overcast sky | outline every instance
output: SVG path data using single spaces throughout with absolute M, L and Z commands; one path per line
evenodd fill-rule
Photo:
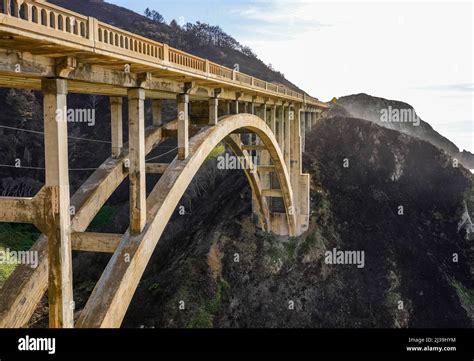
M 362 92 L 381 97 L 404 101 L 414 106 L 419 116 L 461 148 L 474 152 L 474 129 L 473 103 L 474 99 L 473 62 L 473 2 L 456 3 L 452 2 L 386 2 L 382 3 L 368 2 L 263 1 L 159 0 L 106 0 L 112 3 L 126 7 L 141 13 L 148 7 L 161 13 L 167 22 L 175 18 L 180 23 L 200 21 L 220 26 L 242 44 L 250 46 L 265 63 L 270 63 L 291 81 L 310 94 L 322 100 Z

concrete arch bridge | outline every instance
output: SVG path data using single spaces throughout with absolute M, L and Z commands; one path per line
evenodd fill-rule
M 49 327 L 119 327 L 123 319 L 139 281 L 163 231 L 184 192 L 208 154 L 222 141 L 248 166 L 244 170 L 252 190 L 255 217 L 261 229 L 280 235 L 296 236 L 307 230 L 309 217 L 309 175 L 302 173 L 301 160 L 305 134 L 327 108 L 326 104 L 303 93 L 247 75 L 85 16 L 39 0 L 0 0 L 0 87 L 41 90 L 44 96 L 43 110 L 45 155 L 45 185 L 33 198 L 0 197 L 0 222 L 32 223 L 43 233 L 31 249 L 39 254 L 39 266 L 33 269 L 26 265 L 19 265 L 0 291 L 0 327 L 23 327 L 27 324 L 44 294 L 48 290 Z M 69 188 L 68 143 L 67 122 L 58 110 L 67 109 L 67 93 L 98 94 L 110 97 L 111 121 L 111 155 L 71 197 Z M 72 250 L 113 253 L 110 260 L 78 319 L 74 322 Z M 120 184 L 128 176 L 130 191 L 130 224 L 126 234 L 105 234 L 86 232 L 88 225 Z M 169 138 L 177 140 L 177 156 L 169 163 L 147 163 L 144 157 Z M 176 100 L 176 121 L 162 123 L 162 100 Z M 147 197 L 146 173 L 161 173 L 161 177 Z M 123 99 L 128 102 L 128 142 L 123 142 Z M 153 125 L 145 127 L 145 99 L 151 99 Z

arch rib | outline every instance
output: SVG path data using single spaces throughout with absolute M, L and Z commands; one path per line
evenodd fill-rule
M 230 134 L 239 129 L 243 128 L 258 135 L 267 149 L 274 164 L 280 183 L 288 220 L 288 227 L 292 236 L 295 232 L 296 226 L 296 215 L 290 211 L 293 206 L 293 195 L 288 171 L 284 163 L 283 157 L 272 132 L 263 120 L 247 113 L 222 117 L 216 126 L 204 128 L 189 141 L 190 156 L 184 160 L 174 159 L 153 189 L 147 200 L 147 222 L 142 233 L 136 236 L 130 236 L 129 231 L 125 234 L 94 289 L 77 323 L 77 327 L 120 327 L 131 300 L 149 260 L 166 226 L 178 203 L 191 181 L 210 152 Z

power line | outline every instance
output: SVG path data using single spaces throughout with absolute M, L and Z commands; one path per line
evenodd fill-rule
M 40 135 L 44 135 L 44 132 L 32 130 L 6 126 L 0 125 L 0 129 L 1 128 L 29 133 Z M 25 169 L 36 170 L 45 170 L 45 167 L 21 166 L 10 165 L 4 164 L 0 164 L 0 167 L 13 168 Z M 82 141 L 87 141 L 103 143 L 111 144 L 113 142 L 94 139 L 69 136 L 67 137 L 70 139 Z M 146 162 L 157 159 L 171 153 L 177 149 L 177 147 L 161 145 L 156 145 L 159 147 L 169 148 L 173 147 L 172 149 L 164 153 L 146 160 Z M 100 168 L 69 168 L 69 171 L 94 171 Z
M 43 167 L 23 166 L 19 166 L 4 164 L 0 164 L 0 167 L 11 168 L 23 169 L 36 170 L 45 170 L 45 168 Z M 147 162 L 160 158 L 178 149 L 176 147 L 164 153 L 154 157 L 144 160 Z M 67 170 L 72 171 L 94 171 L 100 168 L 70 168 Z
M 36 134 L 40 135 L 44 135 L 44 132 L 25 129 L 19 128 L 0 125 L 0 128 L 19 131 Z M 111 141 L 107 141 L 95 139 L 86 138 L 80 137 L 68 136 L 69 139 L 83 141 L 87 141 L 103 143 L 112 144 L 112 142 Z M 158 145 L 155 147 L 171 148 L 174 146 Z
M 0 167 L 15 168 L 25 169 L 40 170 L 45 170 L 45 168 L 41 167 L 23 166 L 16 166 L 12 165 L 0 164 Z
M 45 170 L 45 168 L 43 167 L 23 166 L 8 165 L 4 164 L 0 164 L 0 167 L 13 168 L 23 169 L 36 170 Z M 94 171 L 100 168 L 70 168 L 67 170 L 72 171 Z
M 19 131 L 36 134 L 40 135 L 44 135 L 44 132 L 31 130 L 12 127 L 0 125 L 0 128 Z M 81 141 L 87 141 L 101 143 L 111 144 L 111 141 L 107 141 L 95 139 L 85 138 L 80 137 L 68 136 L 69 139 Z
M 164 153 L 159 155 L 145 160 L 146 162 L 150 162 L 149 161 L 157 159 L 170 153 L 178 149 L 177 148 L 177 147 L 174 148 Z

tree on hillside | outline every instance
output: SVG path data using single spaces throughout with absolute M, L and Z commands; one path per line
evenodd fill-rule
M 242 46 L 241 51 L 243 54 L 253 58 L 257 58 L 257 56 L 250 47 L 246 46 Z
M 192 43 L 200 46 L 211 45 L 237 50 L 239 50 L 243 47 L 234 38 L 227 34 L 218 26 L 212 26 L 206 23 L 202 23 L 198 21 L 195 24 L 191 23 L 187 23 L 184 27 L 185 35 L 187 39 L 188 43 Z
M 173 20 L 171 20 L 170 24 L 169 24 L 172 29 L 175 30 L 180 29 L 180 27 L 178 23 L 174 18 Z
M 170 21 L 169 25 L 172 31 L 169 37 L 170 45 L 185 50 L 193 50 L 197 47 L 210 46 L 215 46 L 238 51 L 247 56 L 258 59 L 257 55 L 254 53 L 250 47 L 241 45 L 236 39 L 224 32 L 221 27 L 198 21 L 195 23 L 189 23 L 189 22 L 182 26 L 179 25 L 177 21 L 174 19 Z M 156 11 L 146 8 L 144 12 L 146 17 L 158 23 L 164 23 L 164 19 L 162 15 Z
M 163 16 L 158 12 L 154 10 L 150 10 L 149 8 L 146 8 L 144 12 L 144 15 L 155 22 L 162 24 L 165 23 L 165 20 Z

